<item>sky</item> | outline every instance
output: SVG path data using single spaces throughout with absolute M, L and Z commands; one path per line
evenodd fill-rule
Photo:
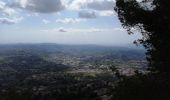
M 109 45 L 113 45 L 126 44 L 133 43 L 133 41 L 141 37 L 140 34 L 128 35 L 125 29 L 122 28 L 117 16 L 117 15 L 114 11 L 115 0 L 0 0 L 0 44 L 19 43 L 46 43 L 69 44 L 88 44 Z

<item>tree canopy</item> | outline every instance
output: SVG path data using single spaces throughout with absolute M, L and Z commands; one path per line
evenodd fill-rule
M 119 19 L 122 24 L 123 27 L 127 29 L 128 33 L 131 34 L 135 33 L 134 29 L 139 31 L 142 35 L 142 39 L 135 41 L 135 43 L 143 44 L 147 51 L 146 54 L 147 59 L 149 64 L 148 66 L 151 73 L 145 74 L 139 74 L 139 73 L 131 77 L 125 77 L 122 81 L 121 79 L 115 88 L 114 93 L 114 97 L 113 95 L 114 100 L 169 100 L 170 98 L 170 94 L 169 96 L 170 90 L 170 40 L 170 0 L 116 0 L 116 5 L 115 10 L 118 14 Z
M 158 72 L 166 75 L 167 76 L 165 77 L 170 76 L 170 40 L 169 42 L 170 34 L 170 0 L 122 0 L 116 0 L 116 5 L 115 10 L 118 14 L 119 19 L 121 22 L 123 27 L 126 28 L 129 34 L 134 34 L 133 30 L 136 29 L 142 34 L 143 38 L 138 40 L 137 42 L 143 44 L 144 46 L 147 50 L 147 59 L 149 63 L 150 70 L 153 72 Z

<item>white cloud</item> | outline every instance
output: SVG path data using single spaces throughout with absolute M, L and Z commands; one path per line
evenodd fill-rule
M 58 28 L 50 29 L 42 30 L 43 32 L 52 33 L 62 32 L 75 33 L 93 33 L 98 32 L 96 33 L 103 32 L 119 32 L 126 31 L 124 29 L 120 28 L 115 28 L 111 29 L 105 28 L 104 29 L 100 28 L 65 28 L 62 27 Z
M 64 3 L 60 0 L 15 0 L 15 2 L 13 2 L 11 6 L 20 8 L 28 10 L 35 12 L 42 13 L 53 13 L 58 12 L 65 9 L 65 7 Z
M 78 14 L 80 18 L 88 18 L 86 19 L 91 18 L 95 18 L 99 16 L 114 16 L 115 15 L 114 11 L 108 11 L 110 10 L 106 11 L 102 11 L 90 10 L 81 10 L 81 12 L 80 10 Z
M 8 7 L 6 7 L 3 11 L 5 15 L 10 16 L 11 16 L 17 12 L 13 9 Z
M 98 16 L 113 16 L 114 14 L 114 10 L 115 0 L 73 0 L 70 5 L 68 9 L 75 10 L 79 11 L 79 16 L 90 18 L 96 18 Z
M 139 38 L 139 34 L 136 34 L 132 36 L 128 36 L 130 35 L 126 34 L 126 30 L 122 29 L 121 27 L 113 28 L 105 28 L 96 27 L 92 28 L 62 28 L 46 29 L 45 31 L 35 32 L 40 34 L 37 35 L 45 38 L 48 42 L 54 41 L 52 42 L 57 43 L 76 44 L 102 44 L 107 45 L 112 44 L 123 44 L 132 43 L 135 39 Z M 59 32 L 59 29 L 62 29 L 66 31 L 67 32 Z
M 111 16 L 115 15 L 114 12 L 115 11 L 99 11 L 97 12 L 99 16 Z
M 2 1 L 0 1 L 0 16 L 1 14 L 0 20 L 0 24 L 14 24 L 19 22 L 24 18 L 20 17 L 18 17 L 14 14 L 16 14 L 16 10 L 12 9 L 14 8 L 9 7 L 7 3 Z
M 51 29 L 41 30 L 43 32 L 50 33 L 63 32 L 67 32 L 67 30 L 62 27 L 58 28 Z
M 81 10 L 80 12 L 79 10 L 78 16 L 81 18 L 87 18 L 87 19 L 91 18 L 95 18 L 99 16 L 114 16 L 115 15 L 114 11 L 110 11 L 108 10 L 104 11 L 90 10 Z
M 91 9 L 102 11 L 105 10 L 114 10 L 114 4 L 113 0 L 91 0 L 91 2 L 87 3 L 87 7 Z
M 79 33 L 89 33 L 96 32 L 100 32 L 105 31 L 103 29 L 93 28 L 84 29 L 80 29 L 76 28 L 78 29 L 69 28 L 68 30 L 67 28 L 68 32 Z
M 115 4 L 114 0 L 72 0 L 74 1 L 70 4 L 69 8 L 70 6 L 70 9 L 76 10 L 87 9 L 100 10 L 98 11 L 107 10 L 113 10 L 113 8 Z
M 90 11 L 86 10 L 82 10 L 84 11 L 80 11 L 78 14 L 80 18 L 88 18 L 86 19 L 92 18 L 96 18 L 97 16 L 95 11 L 92 11 L 88 10 Z
M 89 29 L 88 31 L 93 33 L 94 32 L 100 32 L 107 31 L 105 29 L 93 28 Z
M 79 10 L 86 7 L 87 1 L 88 0 L 73 0 L 71 4 L 69 5 L 69 9 L 74 10 Z
M 0 1 L 0 13 L 1 11 L 3 15 L 11 16 L 17 12 L 13 9 L 9 7 L 8 7 L 6 3 L 2 1 Z
M 0 1 L 0 10 L 4 8 L 6 4 L 5 2 Z
M 63 19 L 57 19 L 56 21 L 57 23 L 70 24 L 79 23 L 77 22 L 86 21 L 84 19 L 78 18 L 67 18 Z
M 0 18 L 0 23 L 3 24 L 15 24 L 19 22 L 24 18 L 20 17 L 17 17 L 15 18 L 10 18 L 12 19 L 8 18 Z
M 43 19 L 42 22 L 46 24 L 50 23 L 50 21 L 45 19 Z
M 65 9 L 70 10 L 78 10 L 78 16 L 81 18 L 95 18 L 98 16 L 111 16 L 115 14 L 113 12 L 114 0 L 13 0 L 9 2 L 6 2 L 0 1 L 0 11 L 3 12 L 4 15 L 10 16 L 16 13 L 18 14 L 17 11 L 20 10 L 28 10 L 32 12 L 32 14 L 35 13 L 35 14 L 44 13 L 58 13 L 63 10 Z M 77 19 L 69 18 L 63 20 L 61 19 L 57 20 L 58 22 L 63 23 L 76 23 L 81 21 L 83 20 Z M 31 15 L 29 14 L 29 16 L 33 16 Z M 16 9 L 17 8 L 19 9 Z
M 41 31 L 49 33 L 65 32 L 72 33 L 97 33 L 95 32 L 100 33 L 107 32 L 105 33 L 109 32 L 114 33 L 120 32 L 124 32 L 123 33 L 127 31 L 121 27 L 111 28 L 93 28 L 95 27 L 89 28 L 67 28 L 59 27 L 61 28 L 57 28 L 49 29 L 41 30 Z
M 28 4 L 28 0 L 15 0 L 13 4 L 13 6 L 18 6 L 19 7 L 26 8 L 26 7 Z

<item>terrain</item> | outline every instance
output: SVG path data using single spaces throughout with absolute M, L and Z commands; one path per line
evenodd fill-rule
M 0 45 L 0 96 L 1 100 L 110 100 L 112 97 L 112 89 L 114 88 L 114 84 L 117 80 L 112 69 L 113 67 L 119 70 L 120 73 L 124 75 L 133 75 L 136 70 L 143 72 L 147 69 L 147 64 L 145 58 L 145 52 L 143 48 L 134 47 L 128 46 L 108 46 L 86 45 L 70 45 L 48 44 L 7 44 L 5 45 Z

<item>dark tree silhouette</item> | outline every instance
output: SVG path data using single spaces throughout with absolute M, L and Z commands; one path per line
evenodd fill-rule
M 149 64 L 150 70 L 153 72 L 158 72 L 167 77 L 170 77 L 170 0 L 144 0 L 140 2 L 138 1 L 140 0 L 116 0 L 116 5 L 115 10 L 118 14 L 119 19 L 121 22 L 123 27 L 126 28 L 129 34 L 134 34 L 133 29 L 136 29 L 142 33 L 143 37 L 143 38 L 138 40 L 137 42 L 143 44 L 147 50 L 147 57 Z
M 143 75 L 138 73 L 135 75 L 130 77 L 126 77 L 122 80 L 120 80 L 114 90 L 113 95 L 114 100 L 170 100 L 170 94 L 169 96 L 170 90 L 170 0 L 139 0 L 126 0 L 116 0 L 116 5 L 115 10 L 118 14 L 119 19 L 121 22 L 123 27 L 127 29 L 128 33 L 131 34 L 135 33 L 133 29 L 136 29 L 142 34 L 143 38 L 138 40 L 139 41 L 135 41 L 135 43 L 143 44 L 147 51 L 146 56 L 147 54 L 147 58 L 149 65 L 149 69 L 151 73 Z

